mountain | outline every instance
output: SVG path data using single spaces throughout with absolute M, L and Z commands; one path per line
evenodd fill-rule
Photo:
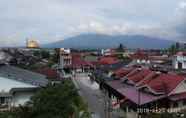
M 61 47 L 66 48 L 97 48 L 110 48 L 117 47 L 120 43 L 127 47 L 128 48 L 136 48 L 155 49 L 166 48 L 168 47 L 174 43 L 175 43 L 174 41 L 166 40 L 158 38 L 150 37 L 142 35 L 112 35 L 94 34 L 81 34 L 79 35 L 65 39 L 61 41 L 59 41 L 45 45 L 44 46 L 44 47 L 53 48 L 57 48 Z

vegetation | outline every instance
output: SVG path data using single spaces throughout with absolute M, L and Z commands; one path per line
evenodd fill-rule
M 26 64 L 19 64 L 15 65 L 21 68 L 26 69 L 33 71 L 37 70 L 41 68 L 49 67 L 50 68 L 57 63 L 58 59 L 59 59 L 59 55 L 58 54 L 57 49 L 55 49 L 55 53 L 54 54 L 50 54 L 50 50 L 48 49 L 43 49 L 39 50 L 35 50 L 33 53 L 33 54 L 35 57 L 29 57 L 34 60 L 33 61 L 33 62 L 28 64 L 24 63 Z M 38 58 L 35 58 L 36 56 Z
M 176 46 L 176 44 L 174 44 L 169 47 L 171 48 L 168 48 L 169 53 L 172 55 L 177 54 L 175 53 L 181 50 L 177 47 L 179 46 Z
M 37 50 L 33 52 L 33 55 L 44 59 L 49 59 L 50 58 L 50 54 L 48 50 Z
M 55 53 L 52 57 L 52 61 L 56 63 L 60 62 L 59 61 L 60 54 L 58 53 L 60 53 L 60 49 L 58 48 L 56 48 L 55 51 Z
M 48 87 L 41 89 L 36 95 L 32 97 L 30 102 L 25 106 L 21 106 L 15 109 L 10 112 L 2 113 L 0 114 L 0 118 L 2 117 L 3 118 L 90 118 L 90 115 L 87 109 L 88 109 L 87 106 L 79 95 L 73 83 L 69 80 L 65 80 L 62 84 L 50 85 L 48 85 Z

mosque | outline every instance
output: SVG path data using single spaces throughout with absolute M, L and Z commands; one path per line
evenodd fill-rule
M 33 39 L 28 39 L 26 43 L 26 47 L 29 48 L 39 48 L 39 45 L 37 41 Z

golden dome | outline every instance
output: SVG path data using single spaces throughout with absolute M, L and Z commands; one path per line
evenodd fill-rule
M 39 48 L 39 45 L 37 41 L 35 40 L 29 40 L 27 43 L 27 48 Z

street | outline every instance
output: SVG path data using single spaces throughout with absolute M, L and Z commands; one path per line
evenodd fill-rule
M 79 91 L 79 93 L 87 103 L 89 108 L 89 110 L 92 114 L 92 117 L 95 118 L 120 118 L 117 113 L 111 113 L 108 117 L 108 111 L 106 114 L 105 109 L 106 109 L 105 106 L 105 98 L 102 92 L 100 91 L 99 86 L 96 82 L 94 82 L 90 81 L 90 80 L 87 74 L 83 73 L 78 73 L 78 75 L 77 73 L 73 79 L 74 84 L 75 84 Z M 106 115 L 107 113 L 107 117 Z
M 105 118 L 104 109 L 104 101 L 103 96 L 100 90 L 99 91 L 99 86 L 96 82 L 92 83 L 91 82 L 88 76 L 87 75 L 87 74 L 82 73 L 80 74 L 76 74 L 76 75 L 73 79 L 73 80 L 78 88 L 79 89 L 79 93 L 87 103 L 90 111 L 92 113 L 92 117 L 95 118 Z

